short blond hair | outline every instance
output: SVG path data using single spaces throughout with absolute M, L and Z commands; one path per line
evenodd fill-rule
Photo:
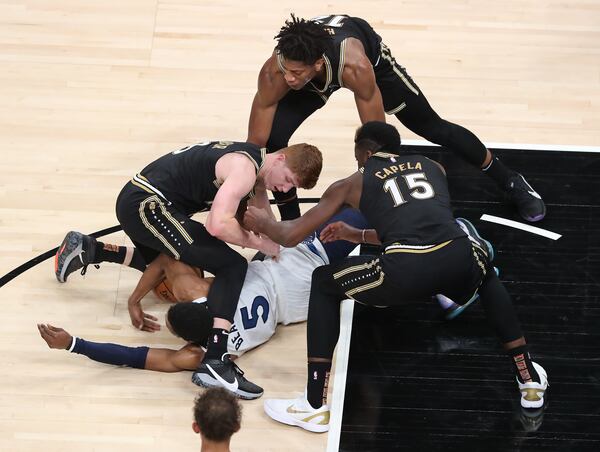
M 306 189 L 311 189 L 316 185 L 322 169 L 322 154 L 318 148 L 312 145 L 305 143 L 291 145 L 279 151 L 286 156 L 286 164 L 298 178 L 300 187 Z

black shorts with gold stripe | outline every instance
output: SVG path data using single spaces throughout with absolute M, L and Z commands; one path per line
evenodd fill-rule
M 210 235 L 202 224 L 193 220 L 173 206 L 160 192 L 140 186 L 134 179 L 125 185 L 118 197 L 116 207 L 117 217 L 124 231 L 130 238 L 142 254 L 148 264 L 161 253 L 193 265 L 209 270 L 232 253 L 236 253 L 223 242 Z M 202 248 L 202 253 L 198 252 L 193 248 Z
M 462 237 L 439 244 L 414 246 L 398 244 L 393 244 L 386 247 L 384 254 L 377 256 L 358 256 L 349 258 L 333 268 L 333 279 L 347 296 L 363 304 L 374 306 L 394 306 L 409 300 L 421 299 L 438 294 L 444 294 L 458 303 L 467 301 L 479 287 L 489 267 L 487 255 L 485 251 L 471 242 L 467 237 Z

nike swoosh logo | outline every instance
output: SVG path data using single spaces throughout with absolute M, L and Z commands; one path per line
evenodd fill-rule
M 541 197 L 537 192 L 533 191 L 528 191 L 529 194 L 541 200 Z
M 223 379 L 218 373 L 214 371 L 210 365 L 206 364 L 206 366 L 214 378 L 218 381 L 227 389 L 232 392 L 236 392 L 238 389 L 238 383 L 237 378 L 234 377 L 234 382 L 230 383 Z

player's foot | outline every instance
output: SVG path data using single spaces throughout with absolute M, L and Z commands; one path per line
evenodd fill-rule
M 523 408 L 541 408 L 544 404 L 544 398 L 546 390 L 549 385 L 546 372 L 544 368 L 533 361 L 532 363 L 540 378 L 540 382 L 521 383 L 517 380 L 521 397 L 520 403 Z
M 479 298 L 479 294 L 475 293 L 467 302 L 461 305 L 454 303 L 446 310 L 445 316 L 447 320 L 453 320 L 461 314 L 473 303 Z M 443 298 L 443 295 L 436 295 L 436 298 L 442 296 Z
M 68 275 L 82 268 L 81 274 L 84 275 L 87 270 L 87 266 L 94 261 L 96 246 L 96 239 L 92 237 L 71 230 L 65 237 L 58 250 L 55 256 L 55 274 L 58 281 L 62 283 L 66 282 Z
M 264 389 L 247 380 L 244 376 L 244 372 L 230 359 L 229 355 L 224 355 L 222 359 L 204 359 L 196 371 L 192 374 L 192 382 L 196 385 L 209 388 L 212 387 L 222 387 L 233 393 L 240 398 L 249 400 L 258 398 L 263 395 Z
M 519 215 L 527 221 L 532 222 L 536 222 L 542 220 L 546 213 L 546 207 L 541 197 L 527 182 L 521 174 L 517 173 L 508 180 L 506 190 L 508 197 L 516 207 Z
M 473 239 L 481 245 L 483 245 L 484 250 L 487 250 L 489 261 L 492 262 L 495 256 L 494 250 L 492 244 L 488 241 L 482 238 L 473 224 L 469 221 L 463 218 L 456 218 L 456 222 L 461 228 L 469 237 L 472 241 Z
M 329 428 L 330 411 L 328 405 L 324 405 L 316 409 L 310 405 L 305 396 L 302 396 L 296 399 L 267 399 L 264 403 L 264 409 L 267 415 L 277 421 L 288 425 L 297 426 L 309 431 L 318 433 L 327 432 Z

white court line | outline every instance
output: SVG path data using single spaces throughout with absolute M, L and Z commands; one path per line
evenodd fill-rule
M 337 345 L 334 383 L 334 387 L 330 409 L 330 427 L 328 435 L 327 452 L 335 452 L 339 451 L 339 445 L 344 404 L 347 372 L 352 326 L 354 304 L 353 300 L 348 299 L 342 301 L 341 305 L 340 328 L 340 333 Z
M 334 377 L 334 386 L 330 411 L 331 415 L 330 420 L 330 425 L 326 452 L 339 452 L 339 445 L 344 404 L 348 362 L 351 336 L 354 305 L 354 300 L 347 299 L 342 301 L 341 305 L 340 324 L 340 332 L 336 352 L 336 361 Z M 357 246 L 348 256 L 357 256 L 360 252 L 360 246 Z
M 503 143 L 483 143 L 489 149 L 516 149 L 540 151 L 553 151 L 576 152 L 600 153 L 600 147 L 596 146 L 563 145 L 537 144 L 504 143 Z M 402 144 L 421 146 L 438 146 L 425 140 L 402 140 Z
M 480 219 L 486 221 L 511 227 L 535 234 L 543 236 L 553 240 L 558 240 L 562 235 L 552 232 L 548 230 L 532 226 L 522 223 L 500 217 L 495 216 L 486 214 L 483 214 Z

